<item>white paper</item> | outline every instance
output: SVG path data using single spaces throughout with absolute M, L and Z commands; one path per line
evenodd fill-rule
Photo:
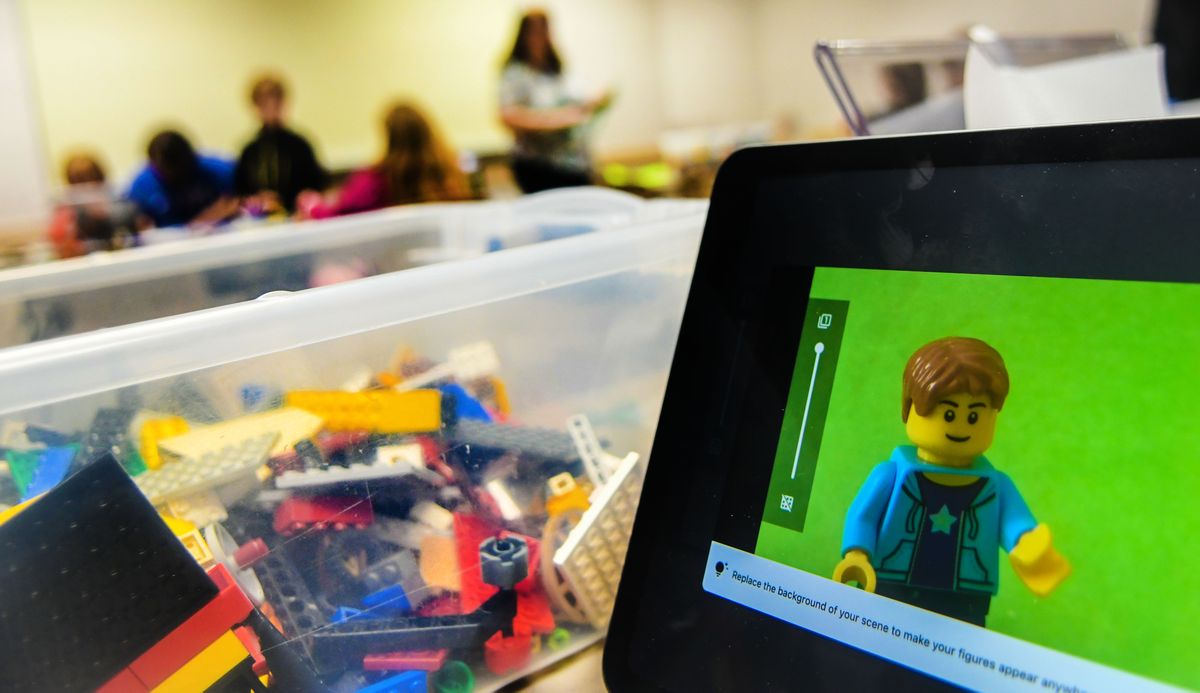
M 1025 68 L 997 65 L 977 46 L 970 47 L 965 69 L 965 119 L 968 129 L 977 129 L 1164 117 L 1168 113 L 1161 47 L 1155 45 Z

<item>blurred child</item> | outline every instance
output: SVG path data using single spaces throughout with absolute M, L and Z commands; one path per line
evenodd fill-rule
M 401 103 L 390 108 L 385 119 L 387 150 L 379 163 L 351 174 L 342 189 L 328 202 L 316 193 L 302 195 L 298 205 L 301 216 L 320 218 L 372 210 L 389 206 L 423 202 L 461 200 L 470 198 L 469 184 L 452 151 L 443 141 L 423 114 L 411 104 Z
M 165 130 L 154 136 L 148 146 L 148 164 L 136 175 L 126 195 L 155 226 L 162 227 L 185 225 L 205 226 L 218 224 L 235 216 L 239 210 L 239 203 L 234 195 L 232 163 L 215 157 L 197 155 L 188 139 L 177 131 Z
M 91 154 L 75 154 L 68 158 L 64 167 L 64 176 L 68 185 L 52 217 L 48 235 L 60 258 L 74 257 L 98 250 L 110 250 L 130 246 L 134 241 L 136 229 L 133 205 L 115 198 L 106 181 L 106 174 L 100 162 Z
M 251 89 L 250 98 L 262 126 L 253 140 L 245 146 L 238 161 L 235 173 L 235 188 L 237 193 L 245 198 L 246 208 L 270 213 L 282 209 L 290 213 L 294 211 L 297 195 L 306 190 L 321 191 L 328 185 L 328 178 L 325 170 L 318 161 L 310 144 L 305 138 L 288 128 L 285 123 L 286 91 L 281 80 L 271 75 L 256 80 Z

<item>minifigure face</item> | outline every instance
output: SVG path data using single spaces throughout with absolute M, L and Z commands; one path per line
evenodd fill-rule
M 932 411 L 925 416 L 918 415 L 915 406 L 910 410 L 906 424 L 906 431 L 909 438 L 918 448 L 922 458 L 930 462 L 955 466 L 965 466 L 988 449 L 993 441 L 998 411 L 991 406 L 991 397 L 985 394 L 977 395 L 964 392 L 948 396 L 938 401 Z

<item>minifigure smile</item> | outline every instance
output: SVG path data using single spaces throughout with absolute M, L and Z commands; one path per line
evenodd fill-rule
M 970 438 L 970 436 L 961 437 L 953 436 L 949 434 L 945 434 L 946 438 L 954 442 L 961 443 L 968 441 Z

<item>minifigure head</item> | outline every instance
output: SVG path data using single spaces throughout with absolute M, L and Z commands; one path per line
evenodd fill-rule
M 283 124 L 286 95 L 286 89 L 281 79 L 271 75 L 267 75 L 256 80 L 251 89 L 251 100 L 260 121 L 264 127 L 273 128 L 279 127 Z
M 983 341 L 971 338 L 949 337 L 925 344 L 911 356 L 905 369 L 903 381 L 902 416 L 908 436 L 918 449 L 918 455 L 926 461 L 952 466 L 965 466 L 989 448 L 993 440 L 997 416 L 1009 391 L 1008 373 L 999 353 Z

